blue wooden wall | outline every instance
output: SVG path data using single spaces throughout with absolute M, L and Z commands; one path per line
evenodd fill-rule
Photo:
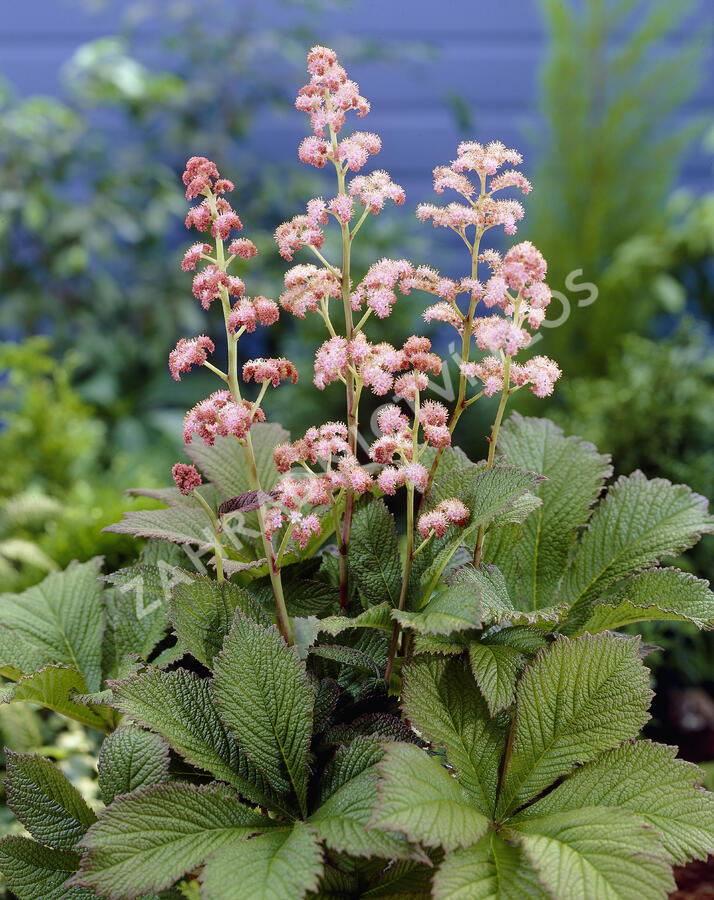
M 545 34 L 536 0 L 350 0 L 320 14 L 319 31 L 323 43 L 349 44 L 349 37 L 378 39 L 386 49 L 389 62 L 366 63 L 350 70 L 374 108 L 363 126 L 383 135 L 383 152 L 378 162 L 406 187 L 413 201 L 429 193 L 429 173 L 433 166 L 451 159 L 460 136 L 447 100 L 450 94 L 460 93 L 466 101 L 478 140 L 498 139 L 527 151 L 526 129 L 537 126 L 537 73 L 545 51 Z M 90 11 L 77 0 L 9 0 L 0 23 L 0 75 L 12 82 L 22 95 L 58 92 L 61 67 L 79 45 L 97 37 L 114 34 L 134 4 L 131 0 L 111 0 Z M 253 142 L 263 155 L 276 160 L 294 160 L 297 143 L 306 130 L 302 115 L 262 118 Z M 288 7 L 274 0 L 227 0 L 239 10 L 250 7 L 257 22 L 298 22 L 305 18 L 302 2 Z M 681 118 L 714 113 L 714 56 L 710 35 L 706 77 L 693 103 L 681 112 Z M 711 156 L 695 147 L 685 160 L 681 181 L 697 189 L 711 185 Z M 171 29 L 170 23 L 157 29 L 156 20 L 141 34 L 140 52 L 148 62 L 160 58 L 159 46 Z M 711 29 L 714 24 L 714 0 L 697 0 L 697 9 L 686 31 Z M 416 59 L 403 49 L 412 42 L 422 45 Z M 675 46 L 687 37 L 683 34 L 672 38 Z

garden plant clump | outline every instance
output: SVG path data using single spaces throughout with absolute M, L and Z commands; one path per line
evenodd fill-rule
M 525 355 L 551 301 L 544 258 L 531 242 L 514 243 L 503 255 L 482 245 L 492 227 L 514 235 L 525 210 L 508 192 L 530 193 L 518 153 L 499 143 L 462 142 L 452 163 L 434 169 L 435 192 L 455 191 L 458 201 L 418 206 L 418 219 L 456 232 L 469 253 L 467 272 L 459 281 L 403 259 L 377 259 L 359 281 L 351 271 L 352 246 L 388 202 L 403 205 L 405 193 L 383 170 L 360 174 L 381 146 L 377 134 L 343 129 L 349 113 L 364 117 L 370 106 L 329 49 L 315 46 L 308 56 L 309 81 L 295 101 L 313 126 L 298 150 L 302 162 L 336 172 L 336 194 L 314 200 L 275 232 L 279 253 L 291 263 L 279 301 L 250 294 L 243 275 L 257 252 L 229 199 L 235 186 L 205 157 L 189 158 L 183 178 L 190 207 L 185 224 L 199 233 L 181 265 L 193 274 L 193 294 L 209 314 L 220 307 L 224 334 L 182 338 L 168 359 L 176 381 L 196 365 L 208 368 L 222 384 L 186 414 L 183 433 L 189 461 L 173 466 L 174 488 L 135 492 L 161 501 L 165 508 L 131 511 L 112 530 L 149 539 L 135 565 L 101 576 L 101 559 L 73 565 L 20 594 L 0 594 L 0 700 L 44 705 L 105 734 L 97 762 L 103 809 L 92 810 L 49 759 L 7 752 L 7 802 L 29 834 L 0 841 L 0 869 L 19 900 L 55 898 L 394 898 L 665 898 L 673 888 L 672 867 L 714 852 L 714 797 L 700 788 L 702 773 L 667 746 L 636 738 L 649 717 L 648 645 L 620 629 L 637 622 L 668 620 L 714 628 L 714 598 L 707 583 L 661 562 L 684 552 L 714 527 L 705 499 L 683 486 L 635 473 L 613 482 L 609 458 L 546 420 L 505 415 L 510 397 L 524 387 L 537 397 L 550 396 L 561 373 L 551 358 Z M 315 357 L 313 390 L 345 390 L 345 420 L 316 423 L 296 439 L 267 419 L 261 404 L 269 389 L 298 390 L 296 366 L 287 358 L 241 359 L 241 336 L 277 322 L 282 310 L 299 318 L 319 316 L 327 334 Z M 410 335 L 398 347 L 379 340 L 379 322 L 420 292 L 432 295 L 423 319 L 456 330 L 460 354 L 450 402 L 448 366 L 423 335 Z M 451 439 L 470 406 L 490 398 L 496 407 L 486 460 L 472 462 L 464 425 L 461 449 Z M 365 392 L 383 399 L 372 436 L 359 411 Z M 324 235 L 331 224 L 338 231 L 342 257 L 330 260 Z

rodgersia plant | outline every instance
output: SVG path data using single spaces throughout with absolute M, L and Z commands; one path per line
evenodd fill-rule
M 49 759 L 8 752 L 7 801 L 29 834 L 0 841 L 0 869 L 19 900 L 79 897 L 231 900 L 325 898 L 664 898 L 673 886 L 671 867 L 714 851 L 714 798 L 699 787 L 702 773 L 665 746 L 638 739 L 652 697 L 643 660 L 653 649 L 619 629 L 638 622 L 665 618 L 714 628 L 714 599 L 708 584 L 660 561 L 681 554 L 714 526 L 706 501 L 686 488 L 635 473 L 604 488 L 612 472 L 607 456 L 542 419 L 503 418 L 509 397 L 523 386 L 546 397 L 560 373 L 551 359 L 522 356 L 549 303 L 545 261 L 532 243 L 516 243 L 502 256 L 480 246 L 486 230 L 500 225 L 513 234 L 524 210 L 500 191 L 531 187 L 514 169 L 521 156 L 499 144 L 462 143 L 453 164 L 435 169 L 435 190 L 456 189 L 459 203 L 419 206 L 418 216 L 456 231 L 469 250 L 469 274 L 457 281 L 405 260 L 376 260 L 360 282 L 350 275 L 350 245 L 387 199 L 403 203 L 403 191 L 384 173 L 357 174 L 380 147 L 375 134 L 343 132 L 347 114 L 369 108 L 330 50 L 317 47 L 307 57 L 311 79 L 297 99 L 314 127 L 298 151 L 305 162 L 336 170 L 337 193 L 276 230 L 282 256 L 311 251 L 320 264 L 297 262 L 287 273 L 280 301 L 250 296 L 241 272 L 256 252 L 228 198 L 234 188 L 206 158 L 189 159 L 184 177 L 191 208 L 186 221 L 202 238 L 187 251 L 182 268 L 194 271 L 193 293 L 209 313 L 221 307 L 228 361 L 221 367 L 211 336 L 181 339 L 168 360 L 174 378 L 202 364 L 224 384 L 186 414 L 184 433 L 190 463 L 176 462 L 173 489 L 142 492 L 163 502 L 166 508 L 131 512 L 114 530 L 150 538 L 135 565 L 99 578 L 101 560 L 73 566 L 20 595 L 0 595 L 0 672 L 7 680 L 1 700 L 44 705 L 106 734 L 97 763 L 103 809 L 92 810 Z M 345 386 L 346 421 L 316 423 L 296 440 L 264 417 L 264 393 L 298 376 L 287 358 L 241 360 L 242 335 L 276 322 L 281 308 L 297 316 L 319 315 L 328 333 L 315 358 L 315 389 Z M 411 334 L 399 348 L 369 338 L 371 326 L 419 289 L 437 297 L 424 318 L 456 328 L 461 340 L 458 392 L 451 408 L 429 397 L 430 380 L 444 365 L 426 337 Z M 472 402 L 498 395 L 487 460 L 475 462 L 451 443 L 456 426 Z M 366 390 L 385 398 L 368 454 L 358 446 L 359 400 Z M 342 259 L 331 263 L 321 251 L 331 218 L 341 234 Z M 403 550 L 386 497 L 406 504 Z

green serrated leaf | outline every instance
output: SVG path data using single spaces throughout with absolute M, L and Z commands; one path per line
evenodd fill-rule
M 202 894 L 205 900 L 302 900 L 308 890 L 316 890 L 323 868 L 321 847 L 313 829 L 301 822 L 295 822 L 291 829 L 282 829 L 255 836 L 247 841 L 224 846 L 209 857 L 201 876 Z
M 693 764 L 676 758 L 676 748 L 647 741 L 638 741 L 614 749 L 575 771 L 565 782 L 536 803 L 524 809 L 514 820 L 518 822 L 585 807 L 596 806 L 625 808 L 639 815 L 655 829 L 674 863 L 681 865 L 692 859 L 705 859 L 714 852 L 714 794 L 698 788 L 703 772 Z
M 560 637 L 548 648 L 540 652 L 533 663 L 527 668 L 518 685 L 513 748 L 499 799 L 497 813 L 501 818 L 539 793 L 579 763 L 588 762 L 599 753 L 635 736 L 649 717 L 648 710 L 651 695 L 648 673 L 641 663 L 636 642 L 607 633 L 592 637 L 588 635 L 570 640 Z
M 599 900 L 664 900 L 675 887 L 667 854 L 660 843 L 657 833 L 639 817 L 627 810 L 588 807 L 556 814 L 520 824 L 509 833 L 521 843 L 532 866 L 538 871 L 541 881 L 553 897 L 592 898 Z
M 79 854 L 71 852 L 49 848 L 23 837 L 10 836 L 0 839 L 0 869 L 8 887 L 19 900 L 87 900 L 92 897 L 96 897 L 95 893 L 79 888 L 67 888 L 63 885 L 76 870 L 80 859 Z
M 636 622 L 645 621 L 665 621 L 672 620 L 692 622 L 702 629 L 711 630 L 714 626 L 714 594 L 709 588 L 708 582 L 674 568 L 648 570 L 627 580 L 614 596 L 595 606 L 590 617 L 577 631 L 594 634 L 606 630 L 615 630 Z
M 416 848 L 411 847 L 401 836 L 367 828 L 377 799 L 378 770 L 373 765 L 339 787 L 313 812 L 308 821 L 314 827 L 319 838 L 332 850 L 360 857 L 376 857 L 390 860 L 423 859 L 423 854 Z
M 434 870 L 432 866 L 413 861 L 399 861 L 391 864 L 376 878 L 370 881 L 370 887 L 361 893 L 361 900 L 431 900 L 431 883 Z
M 324 803 L 331 796 L 344 785 L 378 763 L 382 759 L 383 751 L 376 739 L 370 736 L 358 736 L 350 744 L 340 746 L 333 757 L 325 767 L 320 780 L 320 803 Z
M 469 655 L 472 673 L 489 708 L 491 715 L 495 715 L 512 704 L 514 700 L 517 680 L 525 664 L 525 659 L 519 651 L 511 647 L 472 642 L 469 649 Z
M 91 706 L 79 701 L 78 697 L 87 693 L 87 687 L 84 677 L 74 668 L 48 665 L 36 672 L 22 677 L 14 684 L 8 685 L 4 696 L 0 696 L 0 702 L 25 702 L 35 704 L 55 711 L 84 725 L 106 732 L 112 729 L 113 711 L 109 706 L 96 703 Z
M 402 567 L 397 542 L 396 528 L 394 518 L 387 508 L 383 500 L 371 498 L 357 504 L 353 518 L 352 533 L 349 550 L 349 560 L 350 570 L 357 582 L 364 607 L 374 606 L 386 601 L 393 607 L 398 605 L 402 579 Z
M 380 677 L 380 667 L 377 661 L 368 653 L 356 648 L 348 646 L 326 644 L 310 647 L 310 654 L 353 668 L 362 673 L 376 678 Z
M 197 574 L 192 580 L 177 584 L 173 589 L 169 614 L 179 641 L 186 646 L 195 658 L 210 668 L 214 657 L 220 650 L 232 624 L 236 608 L 240 608 L 251 619 L 269 626 L 270 620 L 260 605 L 245 589 L 226 581 L 220 585 L 214 580 Z
M 49 759 L 31 754 L 17 754 L 7 750 L 6 755 L 7 774 L 4 782 L 8 805 L 18 819 L 32 836 L 42 843 L 60 850 L 72 850 L 96 817 L 77 790 Z
M 167 673 L 152 668 L 144 672 L 120 682 L 115 687 L 117 707 L 139 724 L 161 735 L 178 754 L 193 765 L 230 784 L 248 801 L 285 812 L 270 784 L 239 748 L 218 715 L 210 691 L 208 681 L 183 670 Z
M 431 742 L 445 749 L 448 762 L 456 769 L 461 786 L 467 791 L 476 807 L 487 816 L 492 814 L 495 804 L 501 758 L 505 744 L 505 736 L 502 726 L 490 716 L 485 702 L 471 676 L 467 662 L 462 658 L 439 658 L 419 657 L 404 667 L 402 701 L 404 714 L 415 729 Z
M 402 627 L 411 629 L 421 634 L 441 635 L 448 636 L 455 632 L 462 632 L 480 628 L 482 624 L 482 610 L 479 594 L 469 585 L 454 584 L 445 587 L 433 596 L 423 608 L 416 612 L 395 609 L 392 614 Z
M 98 578 L 101 560 L 95 559 L 83 564 L 72 564 L 62 572 L 51 573 L 40 583 L 19 594 L 0 594 L 0 671 L 4 667 L 19 673 L 34 673 L 50 663 L 76 668 L 83 677 L 89 692 L 99 690 L 101 683 L 101 650 L 104 616 L 101 598 L 101 586 Z
M 201 863 L 209 855 L 225 845 L 244 839 L 271 826 L 271 821 L 242 805 L 231 789 L 218 785 L 197 786 L 186 783 L 168 783 L 140 789 L 116 799 L 112 805 L 103 811 L 81 843 L 90 851 L 83 857 L 79 872 L 72 882 L 105 893 L 111 898 L 133 898 L 144 892 L 163 890 Z
M 326 632 L 333 637 L 350 628 L 372 628 L 392 633 L 391 607 L 388 601 L 369 608 L 352 619 L 346 616 L 332 616 L 319 620 L 317 624 L 318 632 Z
M 238 609 L 233 627 L 224 643 L 223 649 L 214 661 L 214 679 L 212 690 L 222 718 L 236 737 L 239 745 L 278 792 L 293 791 L 304 816 L 307 809 L 307 757 L 312 730 L 314 693 L 296 649 L 287 647 L 274 626 L 267 628 L 250 620 Z
M 655 564 L 664 557 L 677 555 L 697 542 L 702 533 L 714 531 L 714 518 L 707 513 L 707 500 L 682 485 L 673 485 L 665 479 L 648 479 L 639 471 L 628 477 L 622 477 L 610 488 L 604 501 L 600 504 L 578 546 L 574 561 L 563 582 L 562 596 L 572 607 L 570 617 L 563 630 L 567 633 L 576 629 L 590 614 L 594 603 L 605 590 L 636 570 Z
M 546 419 L 526 418 L 514 413 L 499 433 L 498 448 L 511 464 L 540 473 L 548 478 L 534 490 L 543 504 L 522 524 L 522 536 L 516 551 L 519 567 L 519 593 L 512 598 L 520 608 L 532 610 L 551 605 L 556 597 L 578 529 L 588 521 L 591 507 L 599 495 L 605 480 L 612 472 L 608 457 L 598 453 L 595 447 L 576 437 L 565 437 L 562 430 Z
M 460 786 L 434 758 L 412 744 L 386 744 L 384 757 L 378 766 L 380 777 L 377 802 L 371 823 L 372 827 L 404 833 L 411 840 L 432 847 L 443 847 L 447 852 L 474 844 L 489 828 L 490 822 L 473 804 Z M 408 772 L 408 780 L 403 776 Z
M 454 851 L 447 855 L 434 877 L 433 888 L 433 900 L 525 900 L 530 897 L 536 900 L 547 900 L 547 895 L 520 847 L 507 843 L 503 839 L 491 832 L 483 837 L 471 847 Z
M 163 783 L 168 779 L 169 757 L 168 744 L 157 734 L 131 726 L 123 726 L 114 731 L 103 743 L 99 754 L 98 765 L 98 782 L 103 802 L 108 805 L 119 795 L 131 792 L 140 787 Z

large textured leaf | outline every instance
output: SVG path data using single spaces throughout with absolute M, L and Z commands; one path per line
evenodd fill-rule
M 377 605 L 387 600 L 392 606 L 398 605 L 402 578 L 402 569 L 397 540 L 394 518 L 381 499 L 369 499 L 358 504 L 355 509 L 349 553 L 350 570 L 358 584 L 364 607 Z
M 168 541 L 181 545 L 188 544 L 202 551 L 212 550 L 214 546 L 214 537 L 211 525 L 195 499 L 189 496 L 181 495 L 177 489 L 167 489 L 159 491 L 137 490 L 129 491 L 132 495 L 149 497 L 168 504 L 168 508 L 148 510 L 132 510 L 124 512 L 122 520 L 103 529 L 108 532 L 144 537 L 159 541 Z M 201 487 L 201 493 L 212 508 L 216 509 L 220 501 L 216 492 L 208 484 Z
M 595 633 L 606 630 L 614 630 L 635 622 L 676 620 L 693 622 L 700 628 L 708 630 L 714 628 L 714 595 L 710 589 L 708 582 L 673 568 L 647 570 L 627 580 L 614 597 L 594 607 L 591 615 L 578 631 Z
M 246 841 L 225 846 L 210 856 L 201 875 L 202 893 L 203 900 L 302 900 L 306 892 L 316 888 L 323 869 L 321 848 L 313 829 L 301 822 L 296 822 L 291 828 L 258 835 Z
M 47 664 L 59 664 L 76 668 L 82 675 L 90 692 L 97 691 L 101 684 L 101 647 L 104 624 L 100 582 L 98 578 L 101 560 L 97 559 L 83 564 L 71 564 L 64 572 L 51 573 L 40 583 L 19 594 L 0 594 L 0 673 L 14 678 L 19 673 L 27 674 L 37 671 Z
M 596 760 L 578 769 L 561 785 L 534 804 L 525 808 L 517 817 L 518 822 L 589 806 L 622 807 L 638 814 L 655 829 L 674 862 L 681 865 L 691 859 L 704 859 L 714 851 L 714 794 L 698 788 L 703 773 L 695 765 L 676 758 L 676 748 L 647 741 L 639 741 L 633 744 L 628 743 L 604 754 Z
M 232 785 L 249 801 L 273 809 L 283 809 L 269 783 L 246 756 L 240 752 L 232 737 L 218 715 L 206 680 L 182 670 L 169 673 L 152 669 L 121 682 L 115 687 L 117 707 L 138 723 L 163 736 L 177 753 L 193 765 Z
M 674 485 L 663 479 L 648 480 L 640 471 L 628 477 L 621 477 L 609 490 L 605 499 L 596 510 L 578 548 L 574 561 L 563 582 L 562 597 L 574 606 L 571 612 L 572 622 L 565 627 L 572 631 L 588 616 L 594 601 L 608 588 L 632 572 L 655 564 L 664 557 L 677 555 L 695 544 L 701 535 L 714 529 L 714 518 L 708 514 L 706 499 L 694 493 L 686 486 Z
M 423 608 L 416 612 L 395 610 L 392 615 L 403 627 L 412 629 L 420 634 L 449 635 L 455 632 L 460 632 L 480 628 L 482 624 L 482 607 L 479 594 L 469 585 L 453 584 L 442 588 L 436 593 Z
M 356 772 L 366 758 L 362 753 L 359 760 L 350 759 L 341 768 L 340 777 L 333 779 L 332 790 L 308 820 L 327 847 L 338 852 L 348 852 L 351 856 L 374 857 L 391 860 L 422 858 L 421 854 L 407 843 L 403 837 L 367 828 L 377 800 L 378 771 L 374 764 L 348 780 L 343 780 L 350 762 Z
M 23 837 L 10 836 L 0 840 L 0 868 L 9 889 L 21 900 L 88 900 L 96 894 L 81 888 L 64 888 L 65 881 L 76 871 L 80 857 L 77 853 L 49 848 Z
M 431 885 L 434 866 L 414 861 L 400 861 L 390 864 L 384 869 L 377 880 L 372 879 L 368 888 L 361 893 L 361 900 L 432 900 Z
M 648 671 L 642 665 L 635 642 L 606 633 L 572 639 L 559 638 L 551 647 L 540 652 L 532 665 L 527 668 L 519 683 L 517 694 L 516 718 L 513 747 L 498 805 L 498 812 L 501 817 L 535 796 L 578 763 L 587 762 L 600 753 L 636 736 L 647 719 L 650 696 Z
M 238 609 L 233 627 L 219 655 L 215 658 L 213 692 L 223 720 L 235 735 L 240 746 L 278 792 L 294 792 L 304 815 L 307 808 L 307 757 L 312 730 L 314 693 L 296 649 L 287 647 L 275 627 L 266 628 L 250 620 Z
M 38 671 L 22 677 L 14 684 L 5 686 L 4 694 L 0 696 L 0 702 L 25 702 L 35 704 L 55 711 L 62 715 L 76 720 L 85 725 L 105 732 L 111 730 L 113 722 L 113 711 L 107 706 L 100 703 L 91 705 L 78 702 L 76 697 L 87 693 L 87 687 L 84 677 L 74 668 L 55 665 L 48 665 Z
M 469 656 L 473 675 L 487 703 L 492 716 L 511 705 L 514 699 L 517 680 L 525 663 L 525 657 L 517 650 L 511 647 L 472 642 L 469 649 Z
M 660 844 L 657 833 L 640 818 L 629 811 L 590 807 L 573 811 L 558 813 L 521 824 L 511 833 L 517 837 L 549 893 L 555 898 L 596 898 L 600 900 L 666 900 L 668 893 L 675 887 L 667 854 Z
M 221 584 L 207 577 L 196 576 L 193 580 L 180 583 L 174 587 L 170 603 L 170 618 L 180 642 L 201 662 L 210 668 L 214 657 L 220 650 L 233 621 L 236 608 L 240 608 L 247 616 L 266 625 L 270 624 L 269 618 L 256 600 L 243 588 L 228 582 Z
M 131 726 L 123 726 L 114 731 L 102 744 L 98 760 L 99 786 L 104 805 L 109 805 L 117 795 L 131 792 L 140 787 L 163 783 L 168 779 L 169 758 L 168 745 L 159 735 Z
M 199 864 L 211 853 L 223 846 L 248 837 L 270 826 L 271 821 L 242 805 L 232 791 L 218 784 L 199 787 L 186 783 L 168 783 L 142 789 L 119 798 L 99 815 L 98 821 L 92 826 L 81 844 L 90 850 L 83 858 L 75 883 L 92 888 L 112 898 L 133 898 L 144 892 L 162 890 Z
M 544 475 L 548 480 L 538 485 L 534 492 L 544 502 L 522 524 L 522 536 L 516 550 L 519 567 L 520 594 L 513 597 L 515 604 L 525 609 L 535 609 L 553 604 L 579 527 L 585 523 L 606 479 L 612 472 L 608 457 L 598 453 L 595 447 L 576 437 L 565 437 L 562 430 L 546 419 L 526 418 L 514 414 L 499 432 L 498 447 L 509 463 Z
M 380 776 L 377 803 L 371 823 L 373 827 L 404 833 L 409 839 L 431 847 L 442 847 L 448 851 L 474 844 L 489 828 L 489 820 L 479 811 L 459 784 L 438 761 L 412 744 L 395 743 L 386 745 L 384 758 L 378 765 Z
M 505 736 L 499 724 L 490 717 L 484 700 L 474 682 L 465 659 L 418 657 L 404 667 L 402 703 L 406 718 L 425 738 L 445 749 L 448 761 L 457 771 L 461 786 L 469 793 L 472 802 L 483 814 L 490 815 L 494 809 L 501 756 L 504 748 Z
M 242 446 L 233 437 L 217 437 L 213 446 L 207 446 L 197 440 L 186 447 L 187 454 L 210 480 L 225 500 L 249 491 L 252 487 Z M 261 487 L 264 491 L 270 490 L 280 476 L 273 463 L 273 450 L 276 445 L 289 440 L 290 434 L 277 423 L 258 423 L 251 430 L 251 439 Z
M 96 817 L 77 790 L 49 759 L 29 754 L 17 754 L 7 750 L 6 755 L 7 775 L 4 782 L 8 805 L 18 819 L 32 836 L 42 843 L 59 850 L 72 850 Z
M 391 608 L 388 601 L 374 606 L 370 607 L 352 619 L 346 616 L 332 616 L 319 620 L 316 624 L 318 632 L 326 632 L 333 637 L 350 628 L 368 628 L 391 632 L 392 628 Z
M 547 900 L 547 895 L 541 886 L 535 873 L 527 861 L 521 848 L 507 843 L 491 831 L 472 846 L 448 854 L 434 877 L 433 888 L 433 900 L 526 900 L 531 897 L 537 900 Z

